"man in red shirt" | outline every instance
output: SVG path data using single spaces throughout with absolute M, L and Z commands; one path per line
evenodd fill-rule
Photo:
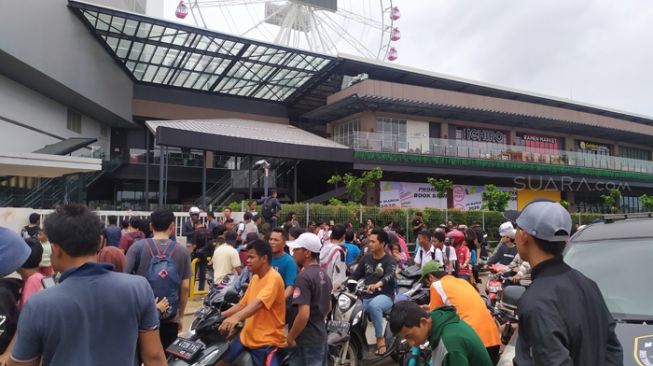
M 135 217 L 131 217 L 129 221 L 129 225 L 126 233 L 122 234 L 119 244 L 119 248 L 123 250 L 125 254 L 133 243 L 138 239 L 144 239 L 145 235 L 139 228 L 141 224 L 141 220 Z

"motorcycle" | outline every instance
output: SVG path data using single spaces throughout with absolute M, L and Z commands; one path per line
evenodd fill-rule
M 508 286 L 505 289 L 499 302 L 493 305 L 486 302 L 486 304 L 492 315 L 496 321 L 500 329 L 501 341 L 503 345 L 508 345 L 511 338 L 517 328 L 518 323 L 517 310 L 517 301 L 524 292 L 526 288 L 522 286 Z
M 493 307 L 496 304 L 497 300 L 501 298 L 503 291 L 504 285 L 510 284 L 510 276 L 505 272 L 509 272 L 509 268 L 507 266 L 496 264 L 488 267 L 492 273 L 488 277 L 488 279 L 485 287 L 485 291 Z
M 335 294 L 336 304 L 331 313 L 327 325 L 329 352 L 329 366 L 357 366 L 359 361 L 363 360 L 364 356 L 376 348 L 376 338 L 373 324 L 368 314 L 363 307 L 362 297 L 367 291 L 363 280 L 357 281 L 349 280 L 343 288 Z M 386 353 L 370 359 L 365 359 L 365 364 L 375 363 L 391 357 L 396 361 L 400 360 L 401 355 L 396 352 L 400 337 L 393 335 L 389 328 L 389 324 L 384 320 L 384 334 L 386 345 Z M 414 294 L 409 292 L 408 296 Z M 388 316 L 389 311 L 384 314 Z M 418 284 L 418 289 L 422 287 Z
M 232 274 L 228 274 L 223 278 L 221 282 L 215 285 L 211 285 L 209 292 L 203 301 L 203 307 L 196 311 L 195 318 L 192 323 L 190 329 L 191 333 L 196 327 L 198 322 L 202 319 L 204 315 L 210 312 L 214 308 L 220 311 L 225 311 L 238 302 L 244 292 L 242 288 L 239 287 L 239 276 Z
M 191 324 L 189 337 L 178 337 L 166 350 L 168 356 L 168 365 L 173 366 L 185 366 L 189 365 L 202 366 L 213 366 L 221 359 L 229 347 L 229 342 L 226 336 L 221 335 L 218 329 L 223 320 L 221 312 L 238 303 L 246 287 L 239 281 L 243 278 L 236 275 L 227 275 L 219 284 L 212 286 L 208 295 L 204 298 L 203 307 L 195 313 L 195 318 Z M 240 364 L 233 364 L 242 366 L 251 365 L 247 361 L 247 355 L 238 358 Z
M 397 286 L 397 294 L 395 302 L 407 300 L 412 296 L 404 294 L 411 290 L 418 283 L 421 276 L 421 269 L 419 265 L 414 265 L 406 268 L 399 273 L 396 280 Z M 427 294 L 429 289 L 426 289 Z

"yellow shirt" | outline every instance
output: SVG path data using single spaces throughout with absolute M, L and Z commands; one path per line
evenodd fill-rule
M 254 275 L 251 280 L 248 289 L 239 304 L 246 306 L 255 299 L 259 299 L 263 305 L 254 315 L 245 320 L 244 326 L 240 334 L 240 340 L 245 347 L 254 349 L 266 346 L 286 347 L 285 324 L 285 315 L 286 311 L 285 307 L 284 284 L 282 277 L 276 270 L 270 269 L 261 279 L 258 275 Z
M 492 317 L 484 302 L 476 290 L 472 287 L 468 281 L 456 278 L 450 275 L 446 275 L 438 281 L 434 282 L 430 288 L 430 311 L 448 304 L 454 306 L 459 317 L 469 324 L 479 336 L 486 347 L 496 346 L 501 344 L 498 328 L 496 323 Z

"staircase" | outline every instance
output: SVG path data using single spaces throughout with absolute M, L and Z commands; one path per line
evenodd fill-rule
M 227 204 L 237 196 L 238 192 L 249 191 L 247 170 L 234 170 L 226 174 L 206 190 L 207 199 L 206 201 L 207 207 L 221 207 Z M 271 164 L 269 171 L 269 183 L 271 188 L 290 187 L 293 181 L 293 175 L 294 161 L 277 159 L 268 159 Z M 262 173 L 253 170 L 251 185 L 252 189 L 263 189 L 264 186 Z M 195 205 L 202 206 L 202 196 L 195 200 Z
M 86 199 L 86 191 L 97 181 L 107 174 L 113 173 L 122 165 L 122 161 L 103 161 L 103 169 L 95 172 L 75 174 L 62 177 L 41 179 L 38 186 L 22 194 L 15 191 L 8 194 L 4 197 L 0 197 L 0 207 L 14 206 L 19 207 L 44 208 L 51 208 L 60 203 L 77 202 L 84 202 Z

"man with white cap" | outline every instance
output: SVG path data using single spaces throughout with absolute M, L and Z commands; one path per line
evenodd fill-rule
M 623 365 L 623 353 L 622 348 L 615 334 L 615 322 L 605 303 L 597 284 L 563 262 L 562 254 L 571 233 L 572 223 L 569 213 L 558 203 L 550 201 L 534 201 L 525 207 L 522 212 L 509 217 L 517 226 L 515 238 L 519 255 L 532 266 L 532 283 L 519 302 L 519 335 L 516 347 L 515 365 Z
M 289 316 L 288 346 L 290 347 L 289 356 L 289 366 L 319 366 L 326 365 L 328 350 L 326 325 L 324 320 L 330 310 L 331 301 L 332 283 L 325 270 L 320 267 L 319 260 L 322 245 L 318 236 L 312 233 L 303 233 L 294 241 L 288 244 L 293 250 L 293 257 L 297 264 L 303 268 L 296 277 L 292 303 Z
M 499 230 L 500 238 L 501 236 L 500 244 L 497 250 L 488 260 L 487 265 L 492 265 L 498 263 L 504 265 L 509 265 L 514 259 L 517 253 L 517 249 L 515 245 L 515 235 L 516 231 L 511 222 L 505 222 L 500 226 Z

